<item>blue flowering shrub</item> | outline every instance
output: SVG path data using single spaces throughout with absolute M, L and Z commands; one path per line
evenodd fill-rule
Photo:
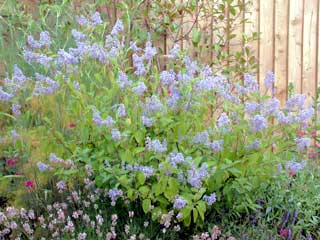
M 94 181 L 97 187 L 106 191 L 110 204 L 114 206 L 123 200 L 135 202 L 155 221 L 165 224 L 166 218 L 174 216 L 186 226 L 203 223 L 208 212 L 213 213 L 228 209 L 238 214 L 259 208 L 255 196 L 261 184 L 274 182 L 283 169 L 296 172 L 303 167 L 310 141 L 309 136 L 297 137 L 296 132 L 306 128 L 315 111 L 305 105 L 305 95 L 293 95 L 282 108 L 278 99 L 261 94 L 256 79 L 249 73 L 243 73 L 243 82 L 236 82 L 217 72 L 213 72 L 210 67 L 193 60 L 176 45 L 164 56 L 152 45 L 151 38 L 145 43 L 127 41 L 127 33 L 120 19 L 113 27 L 103 21 L 97 12 L 88 17 L 80 16 L 76 18 L 80 28 L 73 29 L 64 47 L 57 49 L 48 32 L 43 32 L 38 36 L 28 36 L 26 45 L 21 53 L 34 71 L 27 77 L 17 65 L 0 87 L 1 115 L 1 149 L 7 157 L 14 155 L 24 162 L 24 168 L 34 169 L 34 175 L 22 176 L 21 187 L 31 192 L 35 190 L 47 194 L 48 183 L 54 181 L 60 193 L 66 189 L 66 182 L 73 182 L 87 174 L 89 181 Z M 275 77 L 269 71 L 265 79 L 265 88 L 272 89 Z M 166 58 L 165 70 L 160 69 L 159 57 Z

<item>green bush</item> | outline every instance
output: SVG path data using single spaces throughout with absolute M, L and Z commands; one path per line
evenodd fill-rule
M 261 207 L 255 202 L 256 194 L 262 183 L 268 183 L 276 180 L 278 175 L 277 165 L 286 165 L 287 171 L 296 172 L 305 164 L 299 161 L 306 155 L 306 149 L 310 144 L 310 138 L 296 137 L 296 130 L 305 128 L 313 114 L 313 109 L 304 107 L 305 96 L 297 95 L 289 99 L 284 109 L 280 109 L 277 98 L 260 95 L 257 81 L 248 73 L 243 73 L 244 83 L 236 81 L 221 74 L 213 74 L 209 67 L 192 60 L 176 46 L 166 55 L 168 62 L 164 71 L 159 70 L 159 55 L 149 39 L 145 44 L 126 41 L 127 34 L 120 19 L 111 30 L 107 23 L 103 22 L 97 12 L 88 17 L 78 15 L 77 20 L 81 27 L 80 32 L 74 29 L 66 44 L 54 45 L 61 40 L 51 39 L 49 32 L 41 32 L 40 36 L 28 36 L 27 45 L 21 53 L 34 71 L 27 77 L 16 65 L 11 77 L 7 78 L 0 90 L 2 115 L 0 120 L 4 126 L 1 147 L 6 156 L 20 156 L 25 168 L 34 169 L 36 164 L 41 172 L 35 171 L 41 180 L 33 185 L 25 184 L 28 191 L 43 191 L 50 172 L 62 180 L 72 180 L 84 174 L 84 164 L 93 169 L 92 178 L 99 188 L 108 189 L 113 205 L 120 196 L 131 201 L 139 200 L 144 211 L 151 214 L 153 220 L 161 221 L 164 215 L 173 212 L 185 225 L 202 224 L 208 211 L 218 212 L 225 208 L 232 209 L 233 215 L 251 211 Z M 268 72 L 265 81 L 266 88 L 273 88 L 274 75 Z M 54 49 L 59 46 L 66 49 Z

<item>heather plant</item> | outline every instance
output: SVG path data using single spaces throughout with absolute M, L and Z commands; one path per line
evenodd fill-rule
M 24 176 L 14 182 L 25 189 L 25 193 L 54 194 L 48 187 L 48 175 L 61 193 L 66 189 L 66 182 L 76 181 L 85 174 L 89 175 L 89 181 L 94 181 L 98 188 L 106 190 L 112 205 L 116 206 L 122 198 L 140 205 L 145 214 L 150 214 L 152 219 L 169 228 L 170 219 L 174 218 L 185 225 L 204 224 L 205 215 L 218 213 L 227 208 L 235 215 L 254 210 L 260 207 L 256 202 L 256 194 L 262 183 L 269 183 L 277 180 L 283 167 L 294 174 L 304 167 L 310 141 L 309 135 L 296 136 L 296 132 L 307 128 L 315 110 L 305 104 L 306 97 L 298 94 L 291 97 L 282 109 L 276 97 L 265 96 L 259 92 L 259 87 L 254 77 L 248 73 L 242 73 L 244 81 L 238 81 L 220 73 L 214 74 L 211 68 L 192 59 L 176 45 L 166 56 L 168 60 L 165 71 L 159 69 L 159 58 L 163 57 L 152 44 L 150 36 L 144 45 L 126 41 L 127 30 L 119 18 L 112 28 L 104 22 L 98 12 L 75 17 L 79 27 L 71 31 L 72 40 L 58 50 L 51 46 L 56 40 L 46 31 L 27 37 L 27 44 L 20 52 L 33 71 L 27 76 L 17 64 L 0 89 L 1 113 L 0 121 L 4 127 L 1 133 L 1 149 L 7 158 L 20 156 Z M 266 73 L 265 88 L 272 88 L 274 81 L 273 73 Z M 31 174 L 26 169 L 32 169 L 35 174 Z
M 281 175 L 276 184 L 262 184 L 259 193 L 257 202 L 261 208 L 240 220 L 235 219 L 230 222 L 227 211 L 218 216 L 209 216 L 203 229 L 207 229 L 210 231 L 196 234 L 180 225 L 177 219 L 169 215 L 163 225 L 156 224 L 151 219 L 150 215 L 146 215 L 136 202 L 132 202 L 125 200 L 119 200 L 117 206 L 112 206 L 108 191 L 96 187 L 94 183 L 88 179 L 92 173 L 91 167 L 86 165 L 86 177 L 80 181 L 71 185 L 59 180 L 51 189 L 56 192 L 57 199 L 46 199 L 40 207 L 29 209 L 8 206 L 0 211 L 0 236 L 14 238 L 43 238 L 58 239 L 62 236 L 65 240 L 71 238 L 93 239 L 102 238 L 111 239 L 115 238 L 122 239 L 185 239 L 232 239 L 231 232 L 236 239 L 254 239 L 258 236 L 264 239 L 317 239 L 319 235 L 318 210 L 317 206 L 319 186 L 317 182 L 319 177 L 318 166 L 313 165 L 295 175 L 291 175 L 289 171 Z M 39 206 L 39 201 L 31 203 Z M 34 183 L 30 182 L 30 186 Z
M 108 195 L 108 191 L 96 187 L 94 183 L 87 178 L 85 178 L 76 185 L 68 185 L 62 181 L 57 182 L 56 186 L 52 187 L 52 190 L 57 192 L 58 200 L 47 199 L 41 207 L 28 209 L 8 206 L 2 211 L 0 211 L 0 239 L 8 238 L 17 239 L 62 239 L 102 239 L 159 239 L 158 235 L 163 239 L 173 239 L 180 230 L 178 222 L 175 227 L 176 230 L 170 229 L 167 234 L 162 234 L 159 227 L 150 221 L 147 216 L 141 217 L 141 210 L 133 207 L 127 202 L 121 202 L 121 208 L 116 208 L 111 206 L 111 201 L 106 200 Z M 140 222 L 143 218 L 144 222 Z
M 28 209 L 9 206 L 0 211 L 0 239 L 77 239 L 129 239 L 133 240 L 138 239 L 176 239 L 180 238 L 189 239 L 216 239 L 222 235 L 222 231 L 217 226 L 213 226 L 210 231 L 198 234 L 194 234 L 186 230 L 173 215 L 172 213 L 167 214 L 162 221 L 165 226 L 160 225 L 152 221 L 150 215 L 144 214 L 142 208 L 136 205 L 138 204 L 124 199 L 116 208 L 108 197 L 110 194 L 110 190 L 97 188 L 94 182 L 89 179 L 92 173 L 89 166 L 86 166 L 87 172 L 87 176 L 76 184 L 69 185 L 62 181 L 57 182 L 51 189 L 57 192 L 58 199 L 47 199 L 41 207 Z

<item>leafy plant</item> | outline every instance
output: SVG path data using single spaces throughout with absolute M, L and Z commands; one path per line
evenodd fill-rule
M 295 137 L 297 130 L 305 127 L 313 114 L 313 109 L 305 107 L 303 95 L 296 95 L 289 99 L 284 109 L 280 109 L 279 100 L 259 94 L 257 82 L 250 74 L 239 72 L 244 77 L 244 82 L 219 74 L 214 74 L 208 65 L 202 65 L 188 57 L 179 47 L 175 47 L 166 54 L 168 60 L 165 71 L 160 69 L 159 60 L 164 55 L 158 54 L 150 39 L 143 45 L 128 41 L 126 29 L 119 19 L 111 29 L 101 18 L 99 12 L 83 15 L 75 17 L 82 30 L 72 29 L 72 38 L 67 34 L 65 44 L 53 38 L 45 31 L 36 36 L 28 36 L 27 44 L 22 53 L 33 72 L 27 77 L 18 66 L 14 66 L 12 76 L 7 78 L 0 92 L 2 114 L 0 120 L 5 130 L 1 146 L 7 157 L 14 152 L 24 155 L 26 168 L 34 169 L 35 165 L 40 169 L 34 173 L 43 178 L 36 184 L 24 183 L 28 191 L 42 191 L 46 183 L 47 172 L 52 172 L 61 179 L 73 181 L 84 173 L 83 165 L 92 167 L 92 178 L 99 188 L 107 189 L 113 205 L 120 196 L 140 203 L 144 211 L 163 224 L 168 216 L 175 215 L 187 226 L 194 224 L 203 225 L 206 214 L 210 211 L 219 213 L 226 208 L 232 209 L 232 213 L 237 216 L 261 208 L 256 202 L 256 194 L 262 182 L 269 183 L 277 179 L 277 164 L 283 165 L 290 160 L 287 170 L 295 171 L 305 163 L 299 160 L 306 155 L 306 149 L 310 143 L 310 138 Z M 265 82 L 266 88 L 271 88 L 275 76 L 268 72 Z M 278 125 L 271 125 L 271 121 L 277 121 Z

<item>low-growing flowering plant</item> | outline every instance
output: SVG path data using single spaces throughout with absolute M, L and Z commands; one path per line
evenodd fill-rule
M 126 41 L 126 30 L 120 19 L 111 27 L 104 23 L 97 12 L 88 17 L 80 16 L 76 18 L 80 28 L 71 31 L 72 40 L 58 48 L 48 32 L 42 32 L 38 38 L 29 36 L 23 52 L 24 57 L 34 70 L 28 76 L 16 65 L 12 75 L 7 77 L 0 89 L 1 110 L 7 118 L 5 131 L 0 132 L 1 148 L 10 149 L 13 143 L 20 152 L 25 151 L 39 173 L 57 175 L 64 179 L 55 183 L 59 192 L 66 191 L 66 181 L 72 181 L 81 175 L 90 173 L 87 183 L 94 181 L 99 188 L 106 189 L 112 205 L 116 205 L 119 198 L 140 202 L 144 211 L 163 224 L 170 224 L 170 219 L 176 214 L 185 225 L 204 221 L 206 213 L 210 210 L 219 211 L 223 208 L 231 208 L 236 213 L 258 208 L 255 202 L 255 193 L 262 182 L 274 181 L 279 173 L 279 165 L 295 173 L 303 167 L 310 141 L 309 136 L 297 137 L 296 132 L 307 128 L 315 110 L 305 104 L 306 97 L 300 94 L 291 97 L 283 108 L 275 97 L 260 95 L 258 83 L 250 73 L 243 73 L 243 82 L 237 82 L 201 63 L 194 61 L 175 45 L 167 58 L 166 70 L 160 69 L 160 54 L 149 39 L 146 43 Z M 272 73 L 266 73 L 265 86 L 268 90 L 273 87 L 274 77 Z M 26 182 L 26 187 L 33 190 L 46 183 L 31 184 Z M 35 138 L 40 141 L 34 149 Z M 44 152 L 36 156 L 38 149 Z M 84 234 L 77 239 L 86 239 Z
M 109 201 L 104 200 L 108 192 L 91 185 L 85 180 L 79 184 L 79 188 L 68 192 L 63 182 L 63 191 L 61 191 L 61 183 L 57 184 L 56 189 L 59 190 L 59 200 L 53 202 L 47 201 L 45 206 L 43 206 L 39 209 L 28 209 L 9 206 L 0 211 L 0 239 L 62 239 L 110 239 L 128 239 L 132 236 L 139 236 L 139 239 L 150 239 L 144 233 L 149 231 L 146 227 L 140 229 L 144 232 L 139 232 L 134 228 L 130 231 L 129 225 L 125 226 L 129 229 L 124 234 L 122 230 L 123 221 L 131 225 L 135 226 L 136 222 L 133 223 L 134 212 L 130 210 L 128 216 L 123 216 L 123 212 L 119 217 L 115 210 L 108 209 Z M 122 218 L 119 223 L 118 218 Z

